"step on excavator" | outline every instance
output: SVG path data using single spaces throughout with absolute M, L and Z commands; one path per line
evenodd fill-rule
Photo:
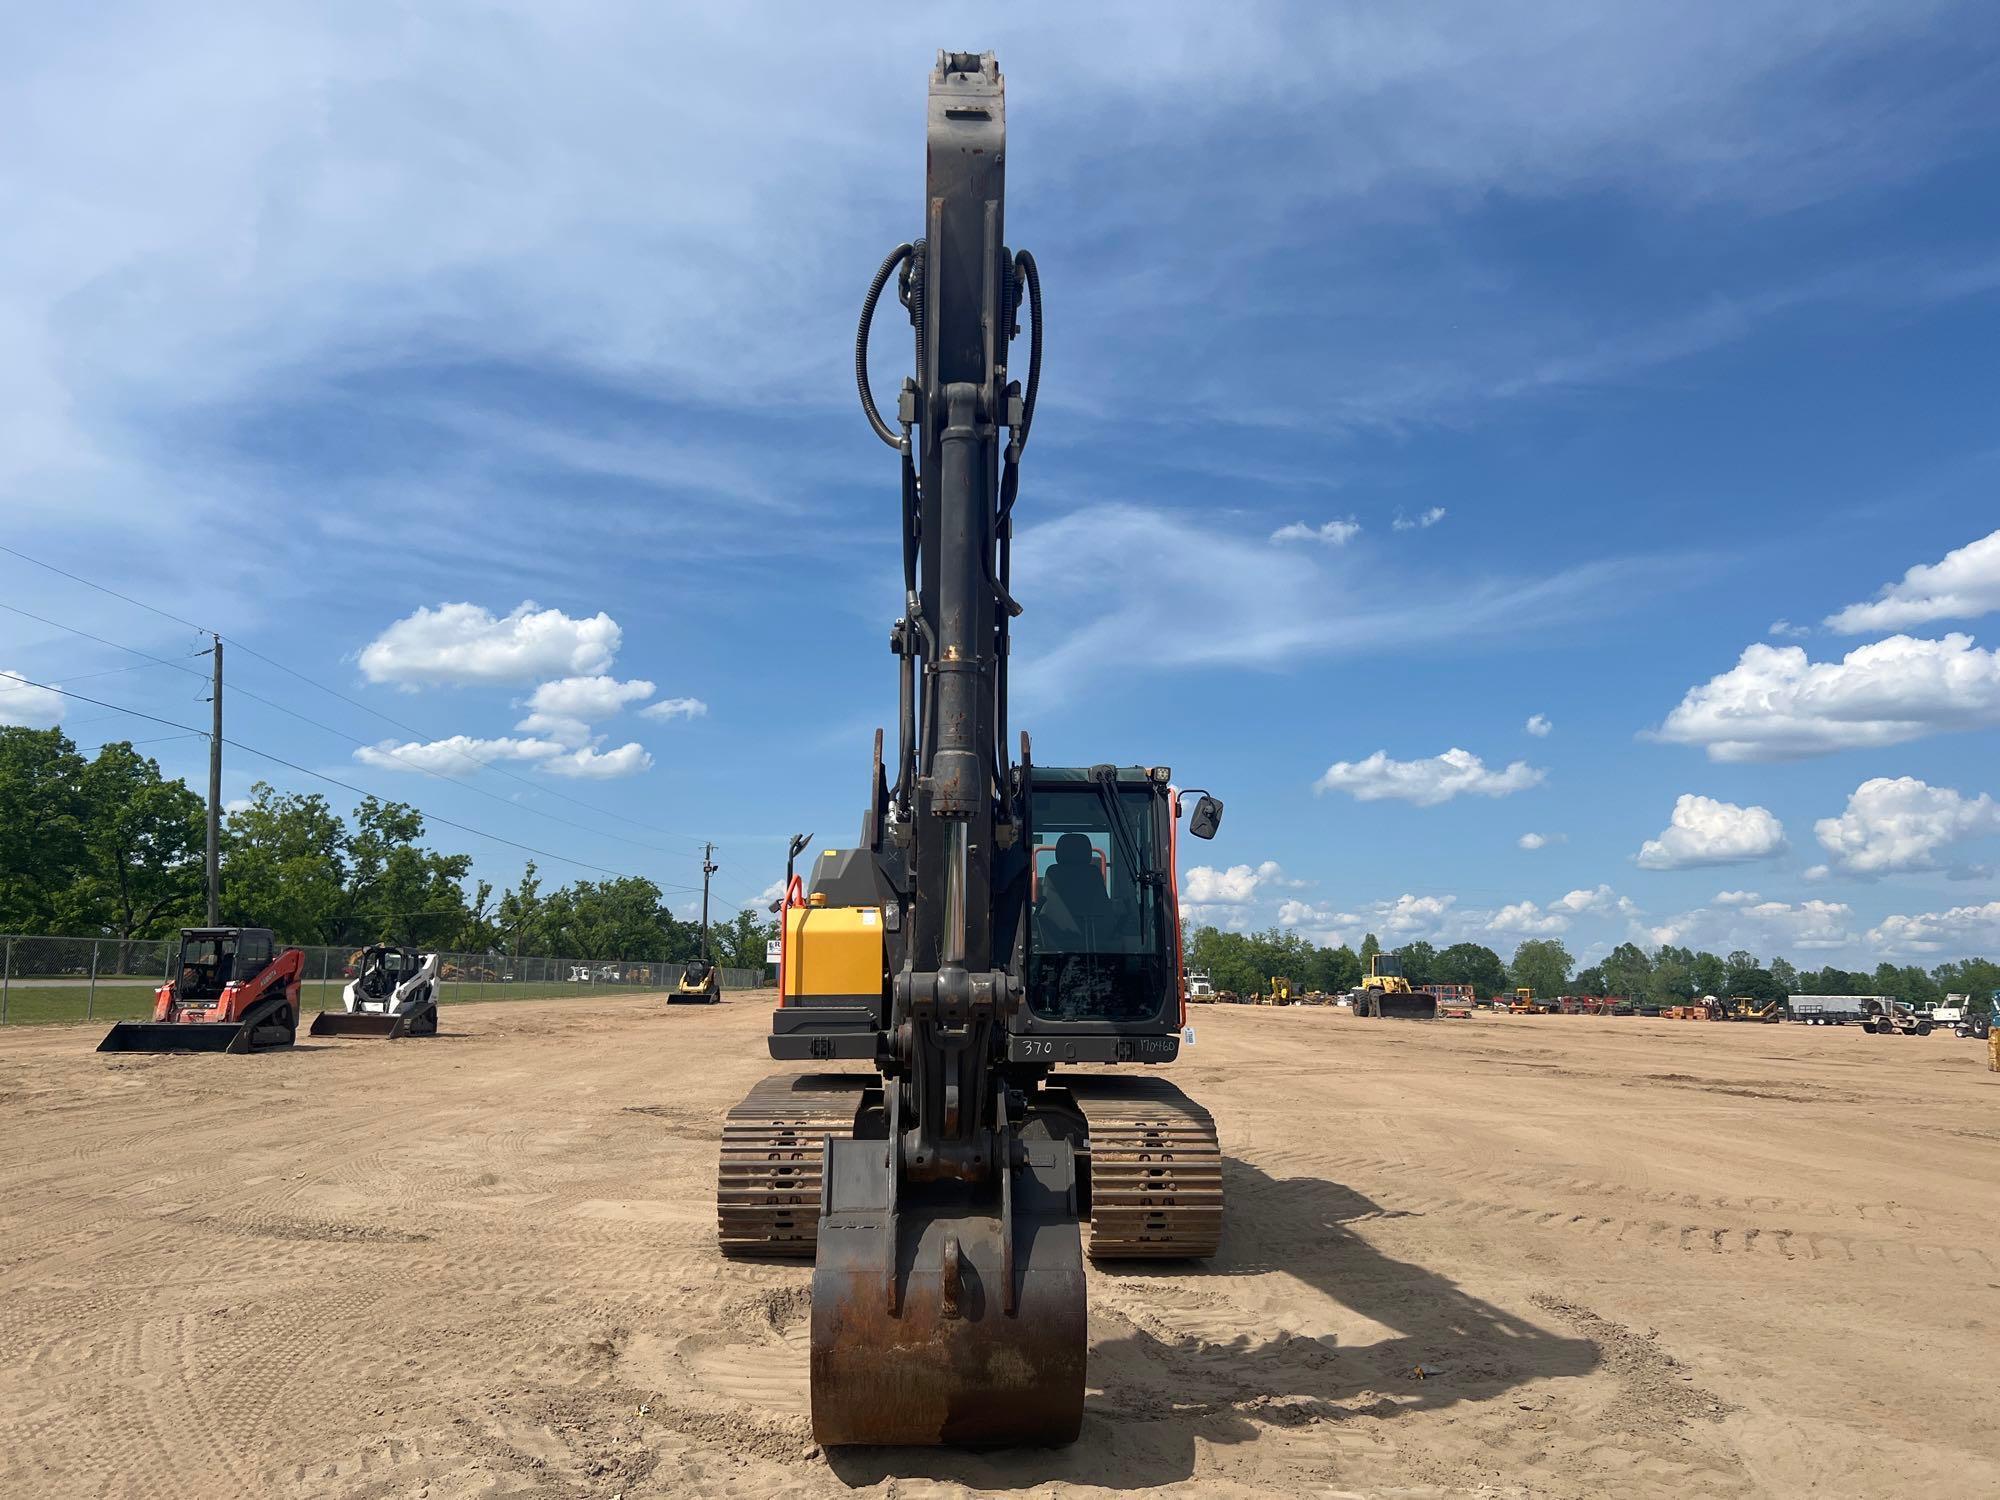
M 365 1036 L 389 1039 L 435 1035 L 438 1029 L 440 956 L 397 945 L 377 944 L 363 948 L 354 978 L 343 988 L 342 1010 L 320 1012 L 309 1029 L 312 1036 Z
M 291 1046 L 296 1038 L 304 955 L 300 948 L 277 949 L 272 932 L 261 928 L 183 928 L 173 978 L 158 989 L 152 1022 L 127 1021 L 115 1024 L 96 1049 L 100 1052 L 222 1052 L 239 1054 Z
M 1159 765 L 1041 766 L 1008 739 L 1012 540 L 1020 461 L 1034 423 L 1043 332 L 1036 262 L 1003 242 L 1004 90 L 992 54 L 942 53 L 930 78 L 924 235 L 891 251 L 868 286 L 855 347 L 859 395 L 875 434 L 900 457 L 903 613 L 889 632 L 899 685 L 899 734 L 888 759 L 879 730 L 858 844 L 821 851 L 808 878 L 791 877 L 780 915 L 781 998 L 768 1042 L 772 1057 L 817 1069 L 768 1077 L 725 1120 L 718 1188 L 719 1245 L 727 1255 L 812 1257 L 810 1383 L 813 1432 L 820 1444 L 1061 1444 L 1079 1434 L 1088 1340 L 1084 1260 L 1201 1258 L 1216 1250 L 1222 1222 L 1221 1157 L 1210 1114 L 1163 1078 L 1097 1073 L 1091 1064 L 1170 1064 L 1184 1041 L 1175 847 L 1184 794 Z M 868 379 L 869 326 L 891 279 L 914 328 L 915 374 L 903 382 L 893 425 L 877 410 Z M 1190 835 L 1213 837 L 1222 805 L 1203 792 L 1188 814 Z M 1025 383 L 1008 366 L 1024 300 L 1030 329 Z

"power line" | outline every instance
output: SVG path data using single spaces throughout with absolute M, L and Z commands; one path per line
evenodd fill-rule
M 147 602 L 122 593 L 0 543 L 0 550 L 28 562 L 159 615 L 203 634 L 212 634 L 206 629 Z
M 441 737 L 397 719 L 320 682 L 234 638 L 223 636 L 224 642 L 384 722 L 431 742 Z M 453 751 L 462 758 L 549 795 L 610 818 L 618 819 L 637 827 L 698 846 L 703 841 L 686 834 L 643 823 L 599 807 L 522 776 L 498 764 L 484 761 L 463 751 Z M 1 551 L 205 634 L 217 634 L 147 602 L 107 587 L 0 543 Z
M 411 803 L 404 803 L 428 821 L 532 854 L 623 879 L 637 878 L 626 873 L 525 844 L 436 815 Z M 224 736 L 224 744 L 363 797 L 374 795 L 365 790 L 267 751 Z M 180 730 L 185 734 L 208 738 L 206 731 L 22 677 L 14 679 L 25 684 Z M 660 885 L 658 889 L 689 893 L 699 891 L 697 887 Z

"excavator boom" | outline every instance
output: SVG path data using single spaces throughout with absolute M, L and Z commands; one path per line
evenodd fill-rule
M 906 675 L 894 791 L 878 776 L 878 804 L 910 873 L 901 969 L 894 974 L 885 1079 L 886 1138 L 826 1141 L 812 1296 L 811 1385 L 814 1434 L 823 1444 L 1060 1443 L 1075 1438 L 1082 1418 L 1087 1323 L 1074 1144 L 1036 1118 L 1003 1075 L 1005 1024 L 1026 998 L 1011 932 L 996 941 L 994 874 L 999 840 L 1016 845 L 1024 817 L 1005 739 L 1006 573 L 1016 468 L 1033 410 L 1006 367 L 1023 273 L 1004 245 L 1005 87 L 992 54 L 941 53 L 930 80 L 924 237 L 885 262 L 862 314 L 862 396 L 876 429 L 903 455 L 906 610 L 895 637 Z M 917 375 L 903 387 L 897 436 L 877 414 L 865 378 L 865 341 L 875 299 L 894 268 L 916 332 Z M 913 723 L 919 670 L 925 722 Z M 999 431 L 1011 428 L 1003 479 Z

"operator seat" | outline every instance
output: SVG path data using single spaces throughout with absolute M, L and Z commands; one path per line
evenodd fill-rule
M 1055 859 L 1044 879 L 1067 913 L 1078 924 L 1109 921 L 1115 914 L 1096 856 L 1096 852 L 1087 834 L 1072 831 L 1060 835 L 1056 844 Z

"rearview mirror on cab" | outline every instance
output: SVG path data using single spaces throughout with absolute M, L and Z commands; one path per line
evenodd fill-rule
M 1223 804 L 1217 799 L 1204 793 L 1197 802 L 1190 817 L 1189 830 L 1191 836 L 1205 840 L 1212 839 L 1218 831 L 1223 812 Z

